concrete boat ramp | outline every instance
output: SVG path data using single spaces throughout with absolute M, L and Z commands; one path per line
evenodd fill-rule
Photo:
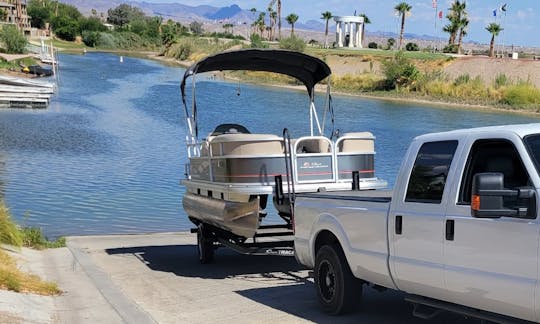
M 411 316 L 411 308 L 400 293 L 392 292 L 379 293 L 371 289 L 365 289 L 363 305 L 354 314 L 338 317 L 326 315 L 319 310 L 312 281 L 308 276 L 308 271 L 300 267 L 292 257 L 267 256 L 244 256 L 225 248 L 218 249 L 214 264 L 203 265 L 198 262 L 195 243 L 195 235 L 187 233 L 166 233 L 162 234 L 68 237 L 68 248 L 41 251 L 23 250 L 21 266 L 47 279 L 57 282 L 64 293 L 56 297 L 44 297 L 0 291 L 0 322 L 19 323 L 311 323 L 427 323 Z M 462 319 L 449 315 L 443 318 L 439 317 L 430 322 L 466 322 Z

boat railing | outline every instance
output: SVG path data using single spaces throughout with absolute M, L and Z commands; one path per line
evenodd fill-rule
M 334 152 L 332 143 L 327 137 L 321 136 L 306 136 L 294 140 L 293 157 L 293 176 L 295 182 L 300 183 L 314 183 L 324 181 L 335 182 L 334 161 Z

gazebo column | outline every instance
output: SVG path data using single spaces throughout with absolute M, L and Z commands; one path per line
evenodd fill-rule
M 343 36 L 342 26 L 342 22 L 338 22 L 336 23 L 337 35 L 337 46 L 339 47 L 343 47 L 343 39 L 342 34 Z
M 352 48 L 353 48 L 355 43 L 355 33 L 354 26 L 353 22 L 349 22 L 349 46 L 347 47 Z
M 364 27 L 362 23 L 358 23 L 357 26 L 358 31 L 357 34 L 357 47 L 359 48 L 363 48 L 363 40 L 362 36 L 363 32 L 363 27 Z

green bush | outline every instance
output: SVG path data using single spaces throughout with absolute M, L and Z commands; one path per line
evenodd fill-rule
M 262 38 L 259 34 L 255 33 L 253 33 L 252 35 L 251 33 L 250 39 L 251 43 L 250 44 L 250 48 L 268 48 L 268 45 L 264 43 L 263 42 Z
M 75 40 L 76 36 L 78 36 L 80 32 L 80 28 L 78 20 L 64 16 L 56 16 L 52 21 L 52 27 L 55 34 L 60 38 L 64 40 L 71 41 Z
M 86 30 L 82 32 L 82 39 L 86 46 L 92 47 L 96 47 L 100 40 L 100 33 L 96 31 L 90 31 Z
M 279 48 L 288 50 L 300 52 L 304 52 L 306 47 L 306 44 L 303 39 L 294 35 L 290 37 L 286 38 L 282 38 L 279 42 Z
M 8 244 L 16 246 L 21 246 L 23 242 L 23 238 L 21 233 L 19 229 L 16 224 L 12 220 L 9 211 L 3 201 L 0 201 L 0 243 Z
M 533 85 L 529 83 L 522 83 L 517 85 L 509 87 L 505 92 L 501 101 L 504 103 L 514 107 L 525 107 L 536 108 L 540 107 L 540 90 Z
M 465 84 L 469 83 L 471 80 L 471 78 L 469 74 L 461 74 L 463 75 L 459 75 L 454 81 L 454 85 L 458 85 Z
M 410 42 L 406 44 L 405 49 L 408 51 L 419 51 L 419 46 L 415 43 Z
M 0 33 L 0 39 L 4 45 L 6 52 L 10 54 L 20 54 L 24 53 L 27 42 L 26 38 L 19 31 L 15 26 L 11 25 L 4 25 Z
M 449 44 L 443 48 L 443 53 L 457 53 L 458 51 L 458 45 L 453 44 Z
M 175 58 L 181 60 L 187 60 L 193 52 L 193 51 L 195 47 L 192 40 L 188 38 L 183 38 L 177 43 L 171 46 L 170 55 Z
M 375 49 L 379 48 L 378 47 L 378 44 L 375 42 L 372 42 L 368 43 L 368 48 Z
M 420 78 L 420 72 L 416 67 L 410 60 L 406 58 L 403 51 L 398 51 L 393 58 L 386 60 L 382 62 L 382 71 L 386 79 L 386 85 L 388 89 L 397 88 L 401 86 L 406 87 L 410 86 L 416 81 Z
M 494 80 L 493 84 L 496 89 L 498 89 L 505 86 L 511 85 L 511 80 L 503 73 L 500 74 L 498 74 Z

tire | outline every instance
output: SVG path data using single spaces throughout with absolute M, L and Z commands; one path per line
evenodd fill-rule
M 202 264 L 207 264 L 212 262 L 214 257 L 214 239 L 211 232 L 208 230 L 204 224 L 199 224 L 197 232 L 197 246 L 199 261 Z
M 360 305 L 362 293 L 362 281 L 353 276 L 341 247 L 336 244 L 332 245 L 326 245 L 320 248 L 316 255 L 314 272 L 315 286 L 319 302 L 323 311 L 333 315 L 337 315 L 350 312 Z

